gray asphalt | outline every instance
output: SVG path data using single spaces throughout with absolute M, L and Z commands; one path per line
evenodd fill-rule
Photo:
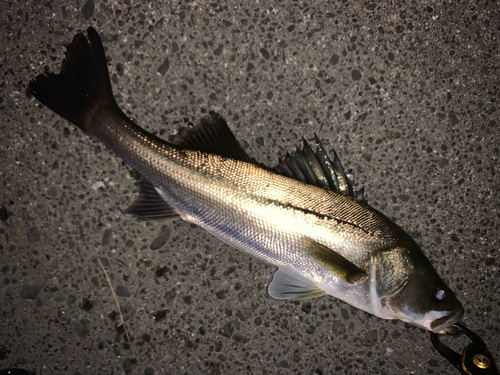
M 479 334 L 500 361 L 500 285 L 499 230 L 500 222 L 499 69 L 500 7 L 498 1 L 406 1 L 380 2 L 296 1 L 224 2 L 80 1 L 58 2 L 6 0 L 0 16 L 0 203 L 5 209 L 0 226 L 0 368 L 18 367 L 44 374 L 458 374 L 431 346 L 428 333 L 405 323 L 378 319 L 328 297 L 272 308 L 265 291 L 273 268 L 233 249 L 186 222 L 139 222 L 121 213 L 136 196 L 136 176 L 116 156 L 35 101 L 26 91 L 28 81 L 45 70 L 58 72 L 66 46 L 76 33 L 92 25 L 102 34 L 118 104 L 142 126 L 165 137 L 212 109 L 223 115 L 250 155 L 269 165 L 301 143 L 300 137 L 318 135 L 328 150 L 335 149 L 367 193 L 369 202 L 410 232 L 465 306 L 464 324 Z M 104 269 L 109 276 L 124 317 L 130 341 L 126 337 Z M 459 352 L 468 342 L 464 337 L 443 341 Z

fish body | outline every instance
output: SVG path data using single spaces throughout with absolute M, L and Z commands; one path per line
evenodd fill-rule
M 143 176 L 140 196 L 126 211 L 142 219 L 163 219 L 179 217 L 197 225 L 233 247 L 278 267 L 268 290 L 272 298 L 289 300 L 315 297 L 328 294 L 362 310 L 385 319 L 398 319 L 435 332 L 451 332 L 449 327 L 461 318 L 464 310 L 451 290 L 446 286 L 414 240 L 391 220 L 367 204 L 350 176 L 345 174 L 336 155 L 333 161 L 325 154 L 320 141 L 316 138 L 316 152 L 304 141 L 304 148 L 285 158 L 274 168 L 267 168 L 257 163 L 241 148 L 222 117 L 212 112 L 196 126 L 179 134 L 169 143 L 149 133 L 130 120 L 118 107 L 113 98 L 103 47 L 96 30 L 88 28 L 88 42 L 83 34 L 76 35 L 67 52 L 60 74 L 42 74 L 30 82 L 30 90 L 37 99 L 93 137 L 103 143 Z

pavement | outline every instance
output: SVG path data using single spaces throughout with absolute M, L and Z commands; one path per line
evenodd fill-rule
M 6 0 L 0 15 L 0 206 L 0 369 L 20 367 L 39 374 L 454 374 L 458 373 L 431 345 L 428 332 L 401 322 L 382 320 L 327 296 L 274 309 L 265 290 L 275 268 L 237 251 L 188 222 L 140 222 L 122 213 L 138 193 L 135 173 L 108 150 L 41 105 L 26 91 L 29 80 L 44 71 L 59 72 L 66 46 L 75 34 L 93 25 L 101 35 L 107 53 L 114 92 L 121 108 L 140 125 L 164 138 L 213 109 L 222 115 L 250 155 L 269 166 L 316 132 L 329 152 L 335 147 L 345 167 L 354 171 L 358 184 L 365 186 L 369 203 L 395 221 L 412 235 L 466 308 L 463 323 L 481 336 L 500 361 L 500 268 L 499 61 L 500 7 L 498 1 L 340 1 L 199 1 L 169 2 L 100 0 L 58 2 Z M 469 341 L 462 337 L 442 340 L 459 352 Z M 125 333 L 113 290 L 125 322 Z

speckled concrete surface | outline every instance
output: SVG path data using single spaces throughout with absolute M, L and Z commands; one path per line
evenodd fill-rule
M 498 359 L 500 354 L 499 166 L 499 2 L 493 1 L 462 2 L 450 1 L 373 2 L 299 1 L 224 2 L 82 1 L 55 2 L 6 0 L 0 14 L 0 185 L 0 204 L 6 208 L 7 219 L 0 222 L 0 368 L 22 367 L 40 374 L 451 374 L 457 373 L 431 346 L 428 333 L 403 323 L 378 319 L 328 297 L 272 309 L 265 290 L 274 268 L 238 252 L 194 226 L 183 222 L 143 223 L 121 214 L 136 194 L 135 176 L 118 158 L 25 94 L 28 81 L 43 70 L 58 71 L 65 49 L 75 33 L 93 25 L 103 37 L 116 97 L 121 107 L 141 125 L 166 137 L 212 108 L 224 116 L 249 153 L 270 166 L 299 143 L 301 137 L 317 133 L 329 150 L 335 147 L 347 167 L 354 169 L 359 185 L 364 185 L 371 203 L 411 233 L 466 307 L 465 323 L 481 335 Z M 103 268 L 107 271 L 118 298 L 131 339 L 128 345 Z M 460 351 L 468 341 L 461 338 L 445 342 Z

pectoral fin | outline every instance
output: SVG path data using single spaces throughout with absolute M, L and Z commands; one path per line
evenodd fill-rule
M 305 246 L 311 257 L 317 261 L 325 268 L 347 283 L 354 284 L 367 276 L 366 272 L 335 251 L 311 239 L 305 239 Z
M 275 273 L 271 282 L 268 288 L 268 294 L 273 298 L 279 300 L 297 300 L 318 297 L 324 295 L 325 291 L 320 288 L 317 284 L 301 275 L 294 270 L 288 267 L 280 267 Z

